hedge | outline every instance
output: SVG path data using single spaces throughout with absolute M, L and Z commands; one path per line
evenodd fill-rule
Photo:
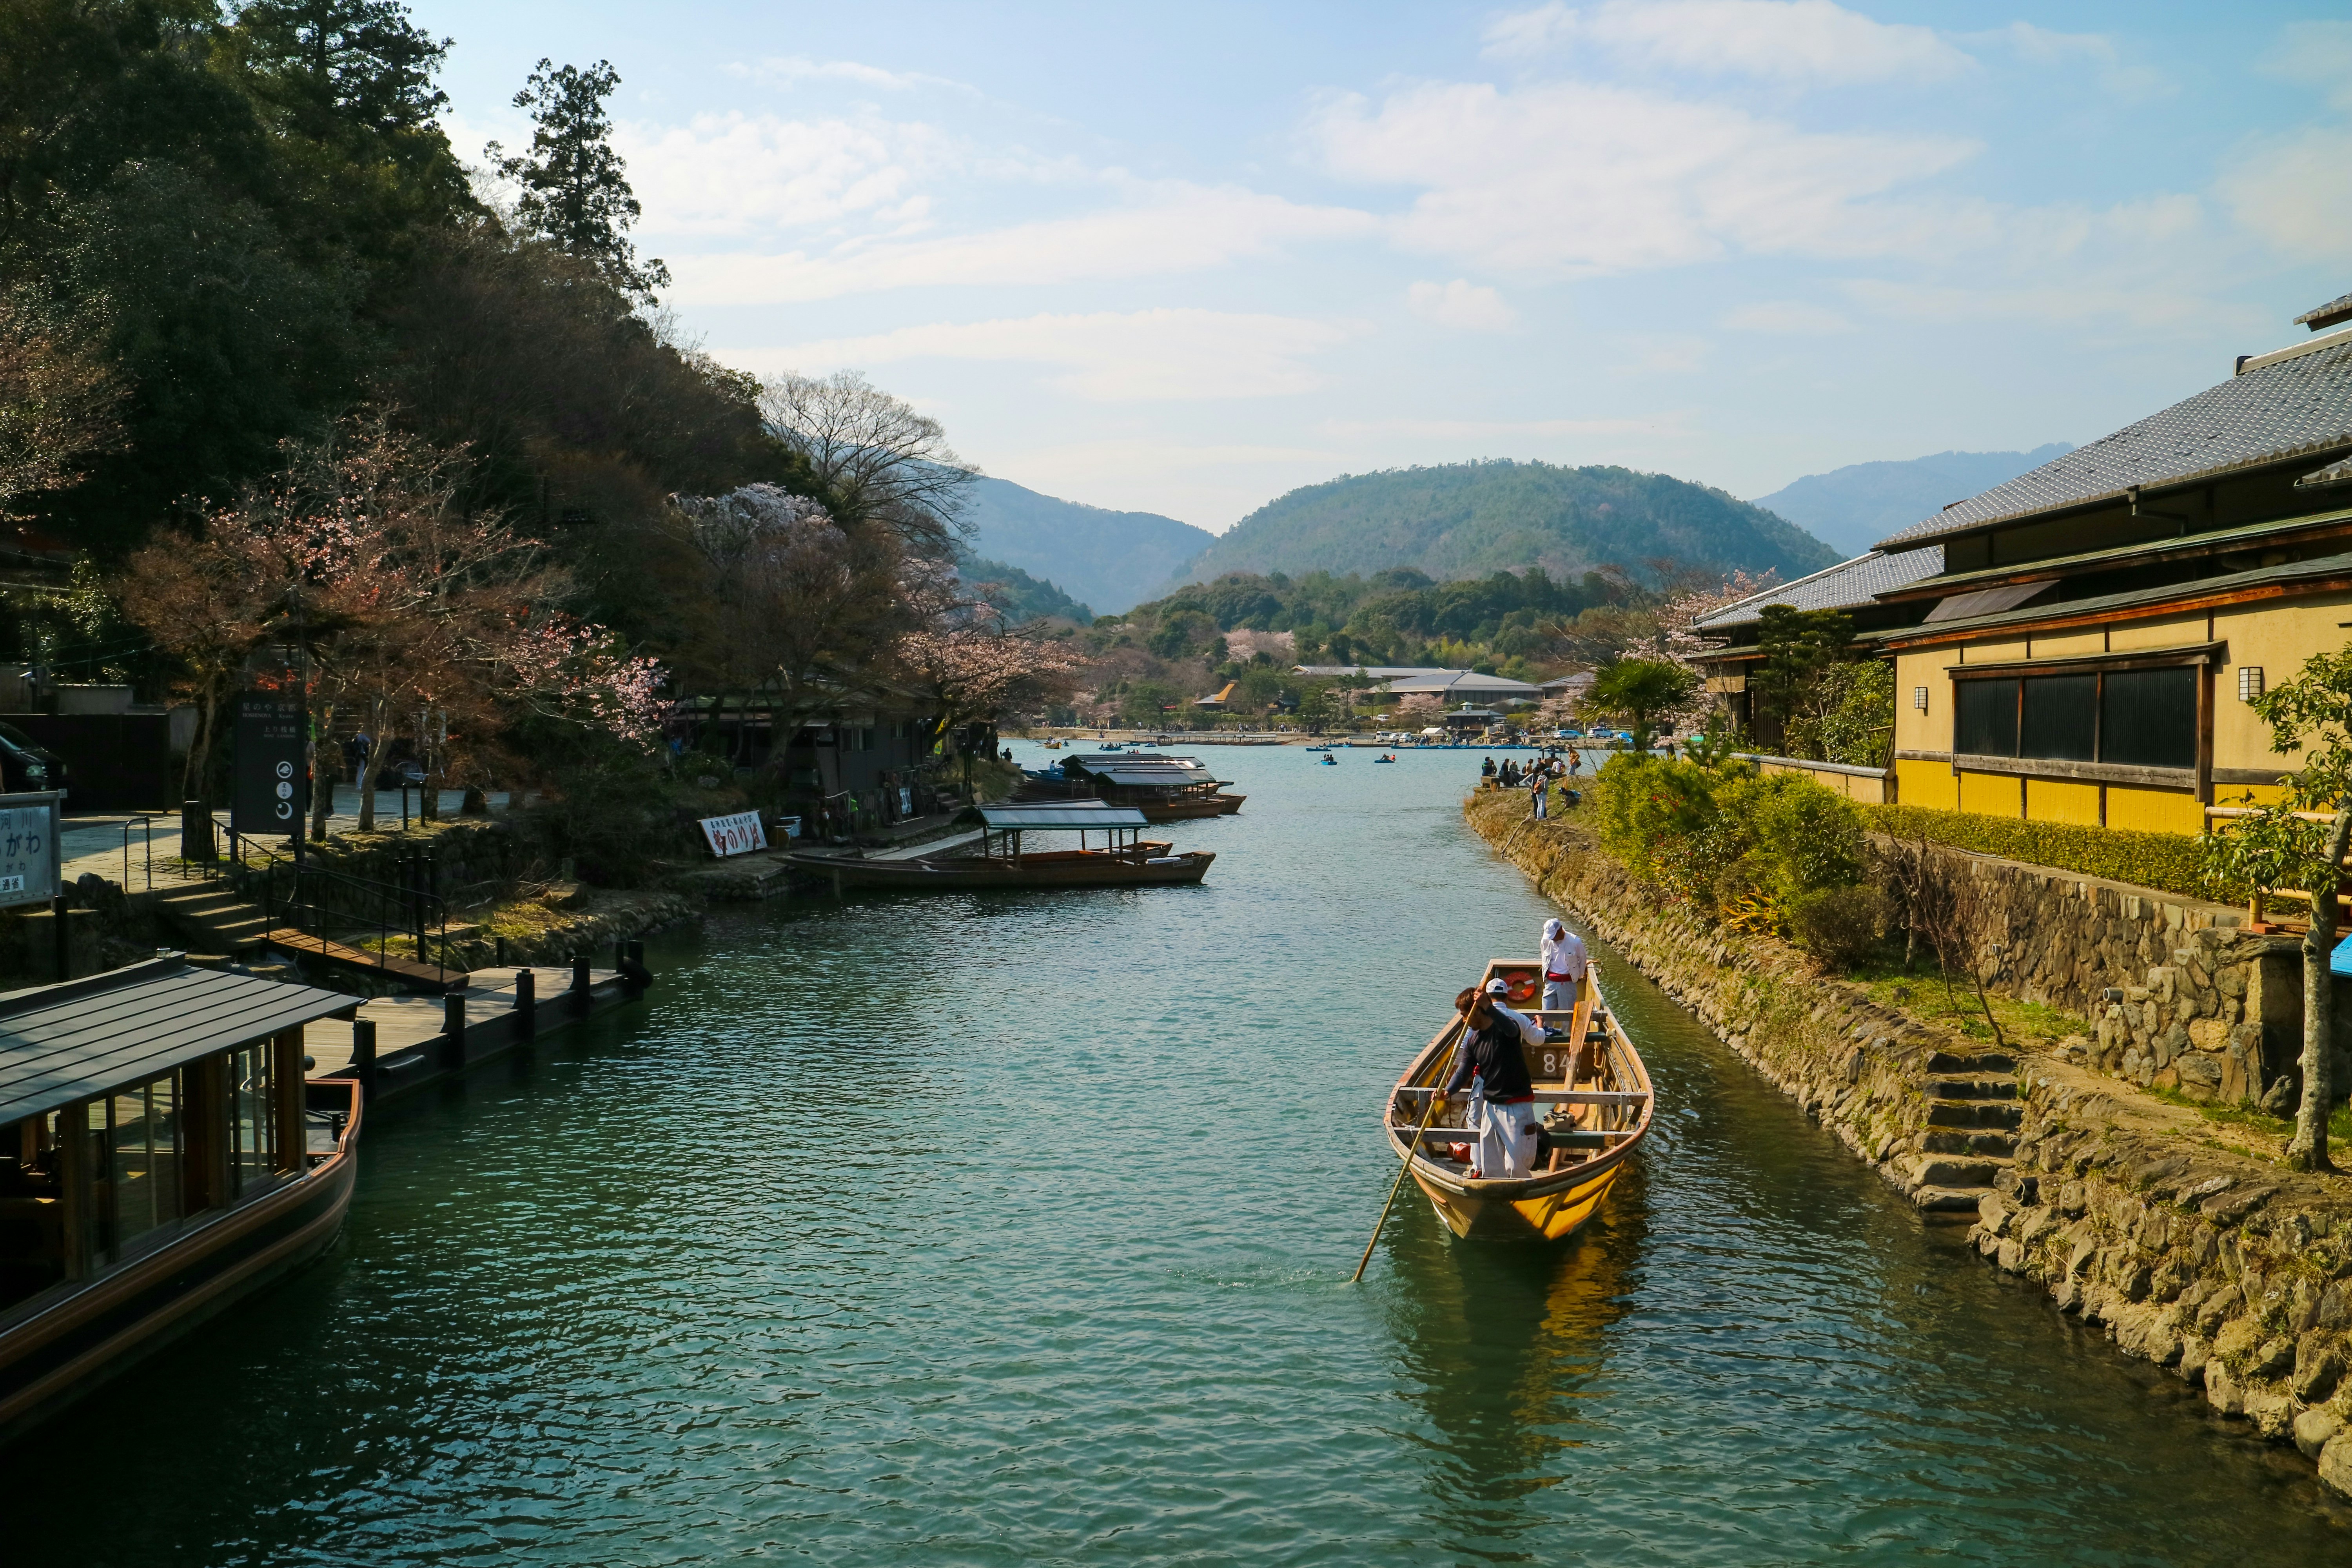
M 1861 808 L 1868 830 L 1891 837 L 1929 840 L 1964 849 L 2200 899 L 2217 897 L 2205 880 L 2200 839 L 2180 835 L 2023 820 L 1917 806 L 1863 805 Z

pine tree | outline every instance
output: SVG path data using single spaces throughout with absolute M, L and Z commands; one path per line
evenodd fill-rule
M 642 214 L 625 174 L 625 163 L 610 144 L 612 126 L 604 105 L 621 79 L 607 60 L 584 69 L 568 65 L 558 69 L 544 57 L 513 102 L 530 111 L 537 127 L 528 156 L 505 157 L 496 142 L 487 150 L 499 172 L 523 185 L 517 216 L 534 232 L 567 252 L 596 265 L 616 286 L 651 301 L 654 289 L 670 282 L 668 270 L 657 258 L 640 262 L 625 233 Z
M 407 7 L 397 0 L 251 0 L 237 12 L 236 21 L 247 40 L 249 62 L 275 89 L 269 95 L 286 104 L 304 133 L 324 140 L 336 126 L 361 128 L 386 137 L 427 127 L 448 100 L 432 80 L 453 40 L 435 39 L 410 22 Z

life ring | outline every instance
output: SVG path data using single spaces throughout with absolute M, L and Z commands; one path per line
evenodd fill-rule
M 1532 976 L 1522 975 L 1507 979 L 1508 999 L 1515 1004 L 1532 1001 L 1537 994 L 1537 984 Z

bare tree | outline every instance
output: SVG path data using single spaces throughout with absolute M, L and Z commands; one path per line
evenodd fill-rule
M 920 555 L 945 556 L 967 531 L 961 518 L 978 469 L 953 453 L 940 424 L 904 401 L 874 386 L 858 372 L 844 371 L 821 378 L 790 374 L 763 383 L 759 406 L 767 424 L 809 462 L 815 476 L 836 500 L 844 524 L 878 521 L 894 529 L 908 550 Z

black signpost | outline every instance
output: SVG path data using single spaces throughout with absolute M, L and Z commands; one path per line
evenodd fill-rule
M 299 843 L 309 805 L 303 705 L 295 696 L 250 690 L 239 696 L 236 720 L 231 826 L 241 835 L 262 837 L 287 836 Z

